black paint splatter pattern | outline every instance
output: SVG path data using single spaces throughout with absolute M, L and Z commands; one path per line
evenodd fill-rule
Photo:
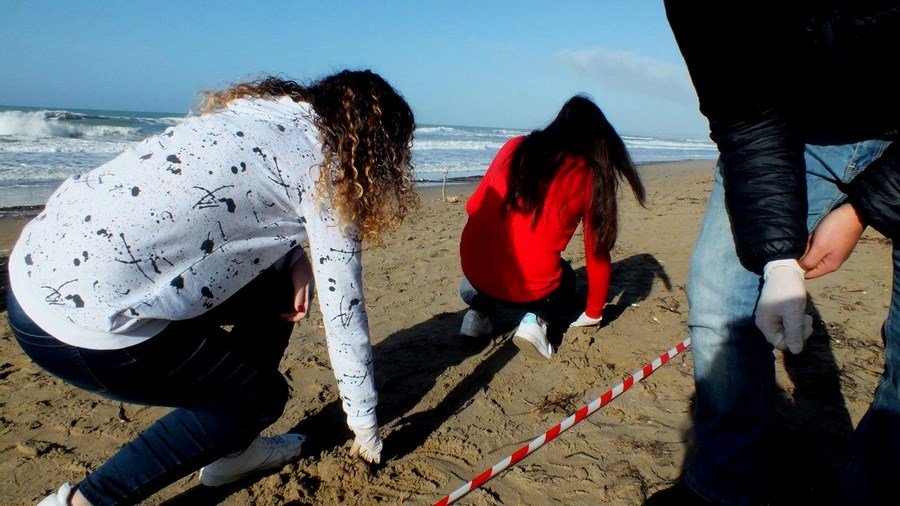
M 238 100 L 220 112 L 193 117 L 141 143 L 98 168 L 65 181 L 36 219 L 25 229 L 10 258 L 11 279 L 17 290 L 31 290 L 45 304 L 54 308 L 74 327 L 108 335 L 108 342 L 94 342 L 99 347 L 115 347 L 119 340 L 115 330 L 131 319 L 161 320 L 193 318 L 216 306 L 294 248 L 308 243 L 316 280 L 320 280 L 318 298 L 336 378 L 347 415 L 356 420 L 374 420 L 375 394 L 367 317 L 361 279 L 361 242 L 353 229 L 341 226 L 330 210 L 320 204 L 325 198 L 308 198 L 316 192 L 317 167 L 321 160 L 320 141 L 308 106 L 288 99 L 278 100 Z

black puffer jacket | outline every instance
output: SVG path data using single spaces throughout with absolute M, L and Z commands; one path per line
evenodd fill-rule
M 712 137 L 721 153 L 727 204 L 741 263 L 757 273 L 770 260 L 801 257 L 804 252 L 808 233 L 806 226 L 807 208 L 803 153 L 804 144 L 845 143 L 869 139 L 900 139 L 900 79 L 896 68 L 900 59 L 900 0 L 793 0 L 737 2 L 666 0 L 667 15 L 697 91 L 702 113 L 708 118 Z M 881 157 L 843 189 L 865 222 L 896 242 L 900 233 L 900 145 L 894 142 Z

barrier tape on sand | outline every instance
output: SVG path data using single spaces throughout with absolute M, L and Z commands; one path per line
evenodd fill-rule
M 657 369 L 690 345 L 690 336 L 673 348 L 642 368 L 595 400 L 581 408 L 575 413 L 533 440 L 529 443 L 482 473 L 447 496 L 435 503 L 434 506 L 444 506 L 449 505 L 483 484 L 510 466 L 516 463 L 563 432 L 584 419 Z

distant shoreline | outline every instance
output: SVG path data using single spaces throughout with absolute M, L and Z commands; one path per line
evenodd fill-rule
M 36 216 L 44 207 L 44 205 L 28 205 L 26 206 L 20 206 L 0 207 L 0 219 L 9 219 L 28 218 Z

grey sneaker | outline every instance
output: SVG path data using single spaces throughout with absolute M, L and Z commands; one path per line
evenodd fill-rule
M 464 316 L 459 333 L 461 335 L 471 337 L 480 337 L 489 335 L 494 331 L 489 317 L 473 309 L 469 309 Z
M 524 352 L 528 355 L 534 358 L 550 358 L 554 351 L 552 346 L 547 339 L 547 324 L 544 320 L 533 313 L 528 312 L 524 315 L 513 337 L 513 343 Z
M 279 469 L 299 455 L 306 436 L 296 433 L 287 433 L 282 435 L 266 437 L 259 436 L 243 451 L 233 455 L 223 457 L 201 469 L 199 477 L 202 484 L 211 487 L 221 486 L 236 481 L 253 474 L 268 470 Z
M 59 490 L 49 495 L 39 502 L 37 506 L 68 506 L 73 490 L 70 483 L 66 482 L 59 489 Z

